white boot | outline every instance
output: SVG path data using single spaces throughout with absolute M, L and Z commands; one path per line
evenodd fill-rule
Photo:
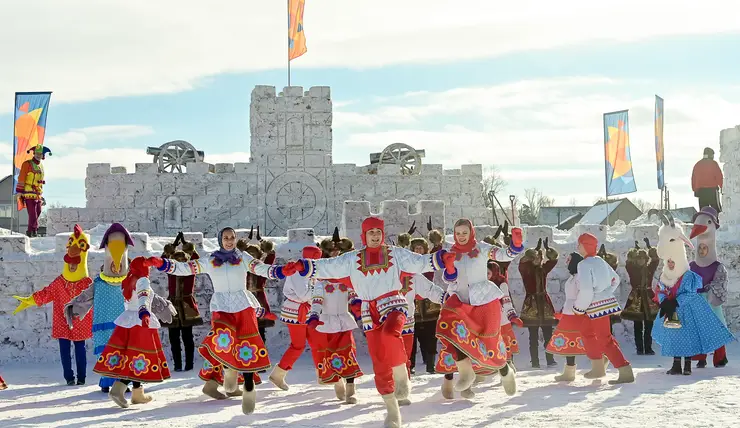
M 470 388 L 475 380 L 476 376 L 472 365 L 472 361 L 469 357 L 464 359 L 456 362 L 459 374 L 459 378 L 454 387 L 455 391 L 460 392 Z
M 476 375 L 473 385 L 477 385 L 486 381 L 487 377 L 485 376 L 480 375 Z
M 212 398 L 219 400 L 226 399 L 226 395 L 225 395 L 218 391 L 219 384 L 214 380 L 208 380 L 203 387 L 202 392 Z
M 395 390 L 395 396 L 398 401 L 398 405 L 403 406 L 412 404 L 409 398 L 410 388 L 407 368 L 405 364 L 403 364 L 393 367 L 393 375 Z
M 238 372 L 234 370 L 224 367 L 223 371 L 224 379 L 223 387 L 227 394 L 235 392 L 239 388 L 238 379 Z
M 501 376 L 502 381 L 502 385 L 506 394 L 510 396 L 514 395 L 516 392 L 516 373 L 509 365 L 506 376 Z
M 119 381 L 116 381 L 109 391 L 109 398 L 119 406 L 122 408 L 128 408 L 130 403 L 125 399 L 124 394 L 128 386 Z
M 287 374 L 287 371 L 283 369 L 276 365 L 269 377 L 269 380 L 276 386 L 281 389 L 285 391 L 289 390 L 289 385 L 285 382 L 285 378 Z
M 353 383 L 346 383 L 345 396 L 345 403 L 348 404 L 355 404 L 357 403 L 357 399 L 355 396 L 355 384 Z
M 248 415 L 253 413 L 255 409 L 256 403 L 256 388 L 253 388 L 252 391 L 248 391 L 244 390 L 242 397 L 242 410 L 245 415 Z
M 467 399 L 471 399 L 475 397 L 475 393 L 472 390 L 472 388 L 468 388 L 470 389 L 465 390 L 460 393 L 463 398 Z
M 443 378 L 443 383 L 441 388 L 442 394 L 445 399 L 453 399 L 454 397 L 454 388 L 453 379 L 451 379 Z
M 558 382 L 562 382 L 564 381 L 568 382 L 576 380 L 575 379 L 576 369 L 576 365 L 565 365 L 563 374 L 555 376 L 555 380 Z
M 402 423 L 400 410 L 398 402 L 394 394 L 388 394 L 384 395 L 381 395 L 386 405 L 387 411 L 387 415 L 385 421 L 384 428 L 400 428 Z
M 338 382 L 334 383 L 334 389 L 337 399 L 341 400 L 345 400 L 346 396 L 346 392 L 345 383 L 344 379 L 340 379 Z

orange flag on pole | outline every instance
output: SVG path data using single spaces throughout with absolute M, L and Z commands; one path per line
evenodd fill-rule
M 303 15 L 305 4 L 305 0 L 289 0 L 288 4 L 289 14 L 289 41 L 288 45 L 289 49 L 289 60 L 292 60 L 301 56 L 307 52 L 306 39 L 303 29 Z

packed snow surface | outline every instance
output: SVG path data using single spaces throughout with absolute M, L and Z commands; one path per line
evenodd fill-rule
M 694 369 L 692 376 L 669 376 L 665 373 L 672 359 L 658 356 L 636 356 L 632 345 L 623 343 L 625 354 L 635 367 L 636 383 L 619 386 L 609 385 L 606 380 L 616 378 L 616 370 L 610 367 L 606 378 L 598 381 L 585 380 L 582 375 L 590 366 L 585 358 L 579 358 L 577 380 L 569 384 L 553 382 L 553 376 L 562 370 L 563 359 L 558 359 L 558 368 L 538 370 L 528 369 L 528 355 L 520 354 L 515 358 L 518 367 L 518 393 L 511 398 L 505 395 L 496 376 L 476 388 L 477 395 L 472 399 L 444 400 L 439 391 L 443 376 L 423 373 L 422 366 L 412 380 L 412 405 L 401 409 L 405 427 L 571 427 L 575 428 L 668 426 L 673 427 L 736 427 L 740 412 L 740 361 L 740 346 L 735 342 L 728 347 L 729 365 L 722 369 Z M 363 356 L 360 361 L 367 374 L 358 380 L 358 405 L 345 405 L 335 399 L 332 387 L 316 385 L 309 354 L 305 353 L 287 379 L 292 387 L 285 393 L 266 381 L 258 387 L 258 404 L 255 414 L 247 416 L 242 414 L 239 397 L 216 402 L 201 394 L 202 383 L 195 372 L 173 373 L 173 378 L 161 384 L 144 386 L 155 397 L 153 402 L 124 409 L 118 408 L 97 387 L 98 375 L 90 374 L 84 387 L 62 385 L 61 368 L 55 364 L 45 366 L 14 364 L 0 368 L 11 389 L 0 391 L 0 427 L 88 427 L 153 426 L 176 427 L 382 427 L 386 409 L 374 387 L 369 359 Z M 279 356 L 272 356 L 274 364 Z

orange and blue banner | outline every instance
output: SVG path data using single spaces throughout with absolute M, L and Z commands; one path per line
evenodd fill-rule
M 603 114 L 604 127 L 606 197 L 610 196 L 636 192 L 636 187 L 631 160 L 630 151 L 628 110 L 613 112 Z
M 305 0 L 289 0 L 288 9 L 289 7 L 289 31 L 288 35 L 289 39 L 289 61 L 301 56 L 307 52 L 306 41 L 303 25 L 303 19 L 305 3 Z
M 25 161 L 33 157 L 33 153 L 27 153 L 29 148 L 39 145 L 43 145 L 46 128 L 47 115 L 51 96 L 51 92 L 16 92 L 15 97 L 14 136 L 13 145 L 13 178 L 12 189 L 15 189 L 20 169 Z
M 655 98 L 655 144 L 657 171 L 657 180 L 658 188 L 662 190 L 665 186 L 664 177 L 664 142 L 663 138 L 664 110 L 664 100 L 660 97 L 656 95 Z

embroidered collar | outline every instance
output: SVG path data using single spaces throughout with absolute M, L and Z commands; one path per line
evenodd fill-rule
M 370 272 L 370 275 L 381 272 L 387 272 L 390 267 L 393 266 L 392 257 L 387 247 L 383 246 L 380 250 L 379 259 L 379 263 L 372 265 L 367 264 L 366 259 L 366 249 L 363 249 L 358 252 L 358 261 L 359 269 L 366 277 Z
M 106 282 L 113 284 L 121 284 L 126 277 L 127 276 L 119 277 L 114 277 L 106 275 L 102 272 L 99 275 L 101 279 L 105 281 Z

